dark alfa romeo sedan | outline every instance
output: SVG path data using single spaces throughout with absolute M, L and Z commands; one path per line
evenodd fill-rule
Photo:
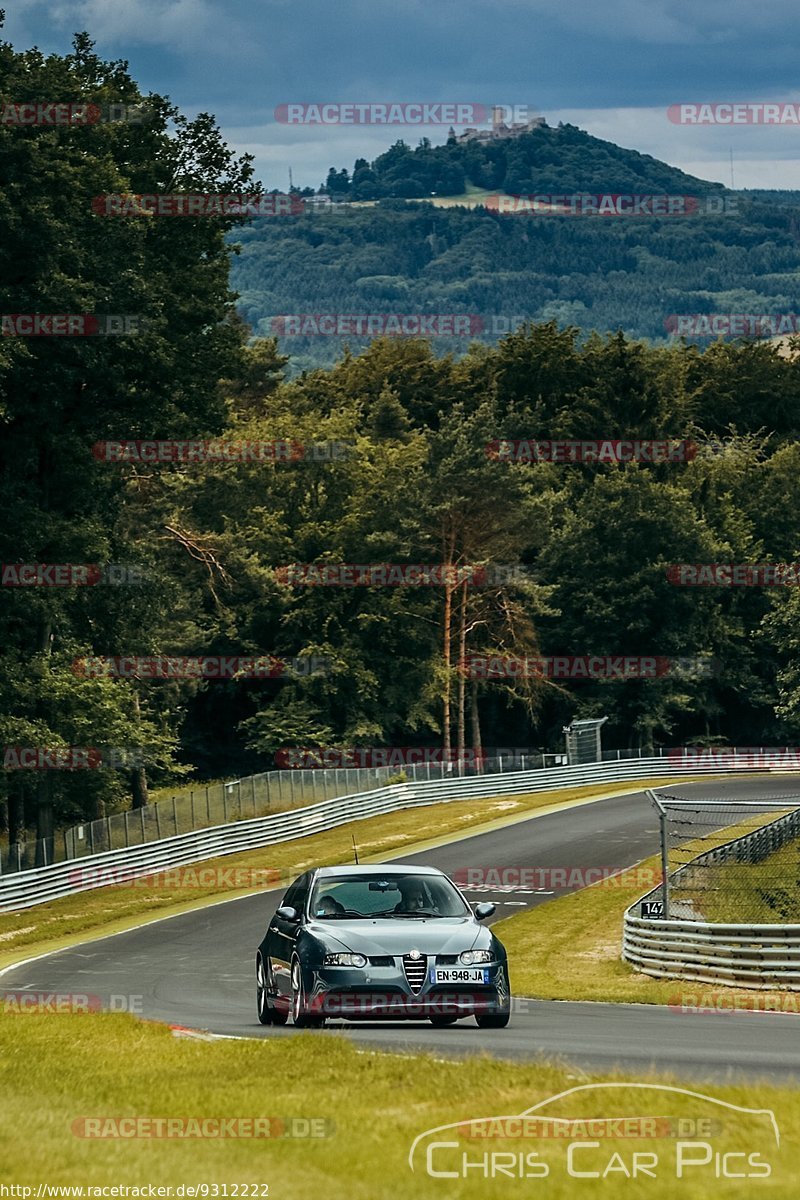
M 291 885 L 270 922 L 256 955 L 258 1017 L 262 1024 L 285 1024 L 290 1013 L 296 1027 L 319 1027 L 329 1018 L 352 1020 L 429 1020 L 436 1026 L 450 1025 L 460 1018 L 474 1016 L 481 1028 L 501 1028 L 508 1025 L 511 1003 L 506 951 L 497 938 L 480 923 L 495 912 L 494 904 L 478 904 L 474 911 L 453 882 L 434 867 L 369 866 L 321 867 L 303 874 Z

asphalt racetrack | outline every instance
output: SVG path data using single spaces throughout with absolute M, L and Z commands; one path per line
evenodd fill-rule
M 800 1081 L 800 1016 L 751 1012 L 681 1013 L 667 1007 L 517 999 L 510 1023 L 505 1030 L 479 1030 L 471 1018 L 439 1030 L 424 1022 L 350 1024 L 336 1020 L 308 1037 L 348 1037 L 364 1048 L 406 1052 L 419 1049 L 448 1057 L 484 1052 L 509 1059 L 554 1058 L 587 1069 L 620 1068 L 639 1076 L 653 1067 L 691 1079 L 762 1078 Z M 43 957 L 5 971 L 0 978 L 1 989 L 141 997 L 141 1014 L 146 1018 L 229 1036 L 263 1038 L 292 1036 L 292 1028 L 261 1027 L 256 1018 L 254 953 L 285 888 L 208 907 Z M 462 880 L 468 870 L 495 871 L 481 887 L 463 887 L 470 901 L 491 900 L 497 904 L 496 920 L 547 901 L 565 890 L 543 872 L 549 868 L 624 868 L 658 851 L 657 817 L 648 799 L 640 792 L 532 818 L 395 861 L 433 865 Z M 800 793 L 800 779 L 786 775 L 663 787 L 664 791 L 683 796 L 740 798 Z M 491 884 L 498 879 L 522 880 L 499 889 Z M 676 983 L 676 990 L 702 990 L 701 985 Z M 514 873 L 525 868 L 537 868 L 533 877 Z M 514 990 L 514 960 L 509 965 Z

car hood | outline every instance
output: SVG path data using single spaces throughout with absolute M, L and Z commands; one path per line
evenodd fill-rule
M 489 949 L 493 941 L 490 932 L 468 917 L 419 919 L 415 918 L 334 920 L 329 922 L 316 921 L 307 927 L 321 941 L 339 942 L 349 950 L 368 956 L 387 955 L 399 956 L 415 949 L 425 954 L 458 953 L 475 947 Z

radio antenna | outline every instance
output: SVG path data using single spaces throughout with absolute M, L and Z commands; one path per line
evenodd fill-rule
M 355 861 L 355 865 L 359 865 L 358 851 L 354 835 L 351 831 L 351 836 L 353 845 Z

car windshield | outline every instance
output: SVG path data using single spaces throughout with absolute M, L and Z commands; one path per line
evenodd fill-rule
M 472 912 L 451 882 L 442 876 L 406 874 L 388 874 L 384 876 L 374 875 L 338 876 L 318 879 L 312 893 L 309 912 L 313 918 L 327 920 L 366 918 L 398 918 L 411 920 L 418 918 L 462 917 Z

